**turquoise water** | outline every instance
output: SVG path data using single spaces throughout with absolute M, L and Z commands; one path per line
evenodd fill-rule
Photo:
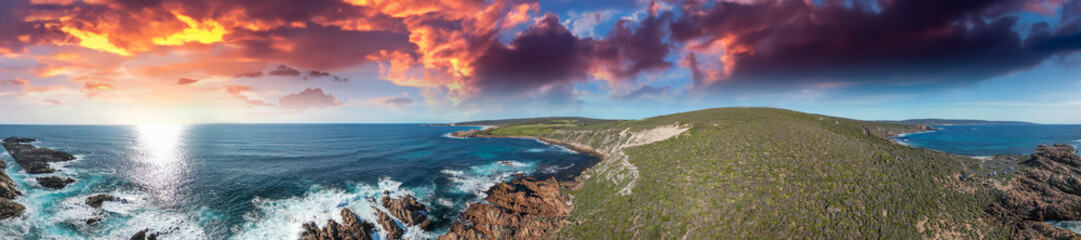
M 431 209 L 437 228 L 429 233 L 411 228 L 412 237 L 430 238 L 442 233 L 467 204 L 483 199 L 483 191 L 496 182 L 508 180 L 515 173 L 566 178 L 566 172 L 584 168 L 596 162 L 596 158 L 533 140 L 517 139 L 459 139 L 446 136 L 449 132 L 473 128 L 396 124 L 210 124 L 204 125 L 117 126 L 50 126 L 0 125 L 0 135 L 36 138 L 34 145 L 66 151 L 76 156 L 78 160 L 53 165 L 61 172 L 51 175 L 67 175 L 79 181 L 62 190 L 47 190 L 37 185 L 32 176 L 25 174 L 5 151 L 0 157 L 8 163 L 7 172 L 26 195 L 15 200 L 28 207 L 23 217 L 0 221 L 0 239 L 125 239 L 142 228 L 165 233 L 164 239 L 296 239 L 302 223 L 312 221 L 322 224 L 328 219 L 337 219 L 340 208 L 351 207 L 362 219 L 375 220 L 368 198 L 381 198 L 384 190 L 393 195 L 414 194 Z M 106 202 L 100 211 L 82 203 L 87 196 L 106 193 L 124 198 L 126 202 Z M 105 221 L 95 225 L 87 225 L 84 220 L 101 215 Z
M 936 130 L 929 132 L 903 135 L 895 138 L 902 143 L 917 147 L 926 148 L 948 153 L 970 156 L 991 156 L 997 154 L 1031 154 L 1039 144 L 1045 144 L 1049 145 L 1055 143 L 1072 145 L 1076 147 L 1081 145 L 1081 125 L 953 125 L 949 126 L 934 126 Z

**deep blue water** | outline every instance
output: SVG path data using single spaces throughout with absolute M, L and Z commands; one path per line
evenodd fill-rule
M 1081 145 L 1081 125 L 953 125 L 949 126 L 934 126 L 936 130 L 929 132 L 903 135 L 895 138 L 903 143 L 917 147 L 926 148 L 948 153 L 971 156 L 992 156 L 996 154 L 1031 154 L 1038 145 L 1045 144 L 1049 145 L 1055 143 L 1072 145 L 1076 147 Z
M 894 138 L 902 143 L 917 147 L 926 148 L 948 153 L 971 156 L 980 156 L 985 157 L 997 154 L 1031 154 L 1038 145 L 1044 144 L 1048 145 L 1057 143 L 1081 147 L 1081 125 L 953 125 L 951 126 L 932 126 L 938 129 L 931 132 L 902 135 Z M 1068 229 L 1075 232 L 1081 233 L 1081 221 L 1049 221 L 1048 223 L 1054 226 Z
M 62 171 L 53 175 L 71 176 L 79 181 L 62 190 L 45 190 L 17 166 L 5 151 L 1 156 L 8 164 L 7 171 L 26 195 L 15 200 L 27 206 L 25 217 L 0 221 L 0 236 L 6 239 L 124 239 L 141 229 L 170 233 L 163 236 L 169 239 L 293 239 L 299 234 L 301 224 L 309 220 L 324 224 L 328 218 L 341 221 L 337 211 L 348 206 L 369 222 L 375 219 L 368 198 L 381 198 L 386 190 L 392 195 L 415 194 L 431 209 L 439 228 L 431 232 L 408 231 L 421 237 L 433 237 L 445 231 L 451 221 L 468 203 L 480 200 L 484 191 L 494 183 L 507 180 L 515 173 L 550 176 L 565 168 L 579 169 L 590 165 L 598 159 L 561 148 L 526 139 L 458 139 L 445 136 L 449 132 L 469 129 L 473 127 L 429 126 L 397 124 L 208 124 L 204 125 L 122 126 L 74 126 L 0 125 L 0 135 L 36 138 L 34 145 L 70 152 L 78 160 L 53 165 Z M 86 197 L 100 193 L 108 193 L 126 199 L 127 203 L 107 202 L 100 211 L 82 204 Z M 90 226 L 83 221 L 96 215 L 104 216 L 104 223 Z

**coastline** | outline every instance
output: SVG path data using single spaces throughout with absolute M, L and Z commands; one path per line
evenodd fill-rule
M 541 179 L 519 174 L 509 181 L 498 183 L 485 191 L 487 195 L 483 201 L 470 204 L 456 219 L 447 233 L 439 237 L 440 240 L 475 239 L 548 239 L 560 231 L 574 208 L 573 197 L 566 193 L 566 189 L 577 189 L 585 181 L 582 176 L 588 170 L 607 159 L 609 156 L 591 147 L 578 143 L 536 136 L 500 136 L 480 135 L 481 130 L 473 130 L 450 132 L 448 136 L 461 139 L 470 138 L 507 138 L 535 140 L 545 144 L 559 146 L 581 154 L 586 154 L 599 158 L 592 165 L 576 170 L 560 170 L 564 171 L 575 171 L 569 180 L 559 181 L 552 177 Z

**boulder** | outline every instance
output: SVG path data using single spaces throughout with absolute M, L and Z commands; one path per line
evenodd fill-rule
M 37 182 L 42 186 L 47 188 L 58 189 L 62 189 L 71 183 L 75 183 L 75 179 L 52 176 L 48 177 L 40 177 L 36 178 Z
M 0 198 L 9 199 L 14 199 L 22 194 L 17 190 L 15 182 L 5 173 L 4 173 L 0 167 Z
M 397 225 L 392 218 L 382 211 L 378 209 L 373 207 L 373 211 L 377 214 L 377 221 L 383 228 L 387 233 L 386 239 L 401 239 L 405 231 Z
M 131 238 L 130 236 L 129 240 L 156 240 L 157 238 L 157 234 L 155 233 L 148 233 L 149 229 L 145 229 L 135 233 Z
M 416 198 L 411 195 L 408 195 L 401 198 L 390 198 L 387 193 L 384 193 L 384 197 L 382 199 L 383 205 L 391 215 L 398 219 L 404 224 L 408 226 L 419 226 L 423 229 L 429 229 L 431 223 L 425 214 L 428 210 L 424 205 L 418 202 Z
M 104 202 L 109 201 L 122 201 L 122 199 L 118 198 L 117 197 L 105 194 L 99 194 L 87 198 L 84 203 L 95 208 L 100 208 Z
M 375 226 L 360 219 L 350 210 L 346 208 L 341 211 L 341 215 L 343 220 L 343 225 L 329 219 L 325 227 L 321 229 L 313 222 L 306 223 L 302 226 L 304 230 L 300 238 L 303 240 L 372 240 L 371 231 Z
M 0 198 L 0 219 L 5 219 L 21 215 L 26 208 L 20 204 L 8 199 L 4 198 Z

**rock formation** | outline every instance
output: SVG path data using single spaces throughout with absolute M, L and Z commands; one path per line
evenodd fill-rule
M 8 199 L 4 198 L 0 198 L 0 219 L 5 219 L 21 215 L 26 208 L 20 204 Z
M 429 229 L 431 223 L 423 213 L 428 211 L 424 205 L 418 202 L 416 198 L 411 195 L 396 199 L 390 198 L 389 193 L 385 193 L 382 199 L 383 205 L 388 211 L 388 212 L 407 226 L 420 226 L 421 229 Z
M 100 194 L 93 196 L 89 197 L 85 200 L 85 204 L 95 208 L 100 208 L 104 202 L 109 201 L 122 201 L 122 199 L 118 198 L 117 197 L 105 194 Z
M 471 239 L 548 239 L 562 227 L 563 220 L 568 216 L 571 208 L 567 203 L 567 199 L 560 192 L 560 184 L 553 178 L 540 180 L 520 175 L 510 183 L 500 183 L 489 190 L 488 195 L 485 199 L 488 203 L 476 203 L 469 206 L 447 233 L 438 239 L 442 240 Z
M 69 178 L 65 178 L 53 176 L 47 177 L 40 177 L 36 178 L 37 182 L 42 186 L 47 188 L 58 189 L 62 189 L 71 183 L 75 183 L 75 179 Z
M 1081 206 L 1081 158 L 1075 152 L 1072 146 L 1056 144 L 1052 146 L 1040 145 L 1028 160 L 1022 163 L 1025 167 L 1019 175 L 1010 180 L 1010 188 L 1004 192 L 1000 203 L 996 203 L 989 207 L 987 212 L 1012 228 L 1011 238 L 1018 239 L 1066 239 L 1081 238 L 1078 234 L 1065 229 L 1052 227 L 1044 222 L 1050 220 L 1081 220 L 1081 211 L 1076 207 Z
M 401 239 L 403 234 L 404 234 L 404 230 L 397 225 L 392 218 L 382 211 L 378 209 L 373 207 L 373 211 L 375 212 L 377 217 L 377 221 L 383 228 L 387 233 L 386 239 Z
M 15 198 L 23 194 L 17 190 L 15 182 L 8 176 L 4 170 L 6 168 L 6 164 L 0 159 L 0 219 L 5 219 L 21 215 L 25 208 L 25 207 L 18 203 L 11 200 L 15 199 Z
M 155 233 L 148 233 L 149 229 L 145 229 L 135 233 L 131 238 L 130 236 L 129 240 L 156 240 L 157 238 L 157 234 Z
M 9 199 L 13 199 L 22 194 L 17 190 L 15 182 L 4 172 L 2 170 L 6 167 L 2 160 L 0 163 L 0 198 Z
M 32 174 L 49 173 L 56 172 L 46 163 L 51 162 L 58 162 L 74 160 L 75 157 L 65 152 L 55 150 L 47 148 L 39 148 L 25 143 L 32 142 L 36 140 L 28 138 L 9 137 L 4 139 L 2 144 L 7 150 L 15 161 L 28 173 Z
M 366 222 L 358 218 L 357 215 L 347 208 L 343 208 L 340 214 L 343 220 L 343 225 L 329 219 L 325 228 L 320 229 L 314 222 L 310 222 L 303 225 L 304 231 L 301 236 L 301 240 L 369 240 L 373 239 L 371 233 L 375 226 L 370 223 Z

